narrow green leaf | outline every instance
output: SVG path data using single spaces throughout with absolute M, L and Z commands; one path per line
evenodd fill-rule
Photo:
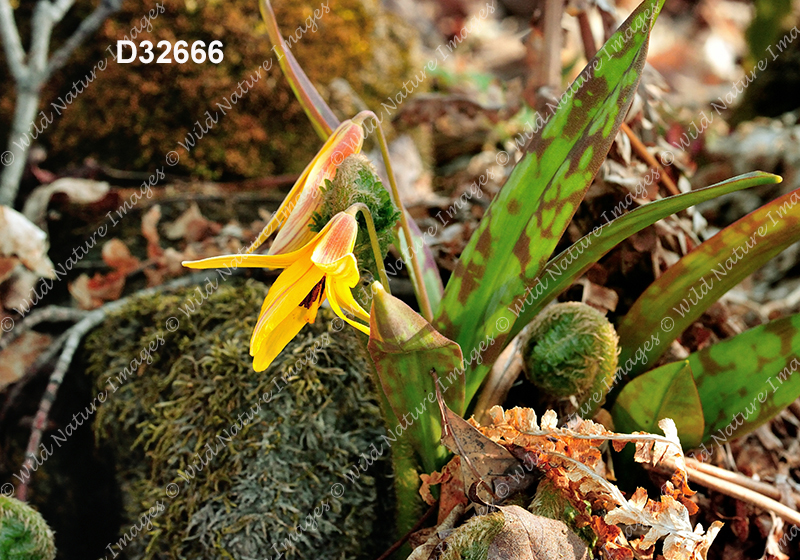
M 509 317 L 513 324 L 508 336 L 515 336 L 551 301 L 568 288 L 592 266 L 620 242 L 660 220 L 695 205 L 729 193 L 760 185 L 780 183 L 781 177 L 761 172 L 751 172 L 705 188 L 658 200 L 638 208 L 605 224 L 601 224 L 570 247 L 550 260 L 538 280 L 516 299 L 510 309 Z
M 599 52 L 562 96 L 558 105 L 550 105 L 547 119 L 538 114 L 534 128 L 536 132 L 526 152 L 491 205 L 461 257 L 457 268 L 446 288 L 436 323 L 438 328 L 470 352 L 494 333 L 504 333 L 502 318 L 508 305 L 540 274 L 606 155 L 634 97 L 646 59 L 649 34 L 664 0 L 647 0 L 641 4 Z M 484 379 L 468 370 L 466 398 L 471 399 Z
M 719 445 L 753 430 L 771 419 L 800 396 L 800 374 L 794 375 L 800 367 L 800 313 L 752 329 L 689 356 L 687 360 L 693 373 L 706 422 L 702 441 Z M 646 373 L 648 377 L 658 377 L 676 365 L 669 364 Z
M 278 24 L 271 5 L 270 0 L 259 0 L 259 6 L 262 17 L 266 24 L 268 34 L 274 46 L 274 50 L 278 57 L 278 62 L 292 89 L 307 115 L 320 138 L 325 141 L 340 123 L 338 119 L 310 81 L 295 58 L 290 49 L 285 48 L 285 42 L 280 32 Z
M 386 418 L 396 417 L 399 421 L 398 426 L 388 426 L 390 436 L 406 432 L 419 456 L 423 470 L 430 472 L 440 467 L 439 461 L 444 458 L 446 451 L 439 443 L 441 435 L 434 380 L 430 373 L 433 367 L 441 378 L 447 380 L 442 391 L 449 406 L 461 415 L 464 408 L 464 377 L 460 374 L 463 360 L 460 347 L 440 334 L 423 318 L 400 300 L 386 293 L 377 281 L 373 286 L 374 295 L 370 317 L 370 337 L 368 348 L 376 369 L 381 387 L 390 407 Z
M 646 370 L 647 364 L 651 364 L 660 357 L 669 345 L 711 305 L 732 288 L 800 238 L 800 189 L 784 195 L 742 218 L 696 248 L 672 266 L 643 293 L 617 325 L 621 348 L 620 365 L 631 359 L 632 367 L 626 369 L 629 376 L 636 376 Z M 655 333 L 661 333 L 656 342 L 642 353 L 641 347 Z
M 705 425 L 703 410 L 690 363 L 684 361 L 672 363 L 647 373 L 628 383 L 620 394 L 612 410 L 615 431 L 629 433 L 636 431 L 655 433 L 658 427 L 658 421 L 664 418 L 670 418 L 675 421 L 682 444 L 686 449 L 698 446 L 703 440 Z

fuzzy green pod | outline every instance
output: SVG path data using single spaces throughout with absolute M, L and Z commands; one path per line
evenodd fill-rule
M 369 160 L 361 154 L 352 154 L 346 158 L 337 169 L 333 181 L 326 181 L 326 185 L 321 188 L 322 196 L 321 210 L 314 215 L 311 229 L 316 232 L 320 232 L 335 214 L 346 210 L 353 205 L 359 203 L 365 204 L 369 210 L 374 222 L 382 255 L 385 256 L 392 239 L 394 226 L 401 216 L 379 178 L 376 170 Z M 364 217 L 358 214 L 359 232 L 354 252 L 359 264 L 360 268 L 369 270 L 377 277 L 376 263 L 369 239 Z
M 54 560 L 56 553 L 54 541 L 54 534 L 40 513 L 17 499 L 0 495 L 0 558 L 7 560 Z
M 570 402 L 574 395 L 579 413 L 585 417 L 591 417 L 605 401 L 606 395 L 612 385 L 618 362 L 618 335 L 609 321 L 596 309 L 578 302 L 568 302 L 552 305 L 539 314 L 529 326 L 522 347 L 524 369 L 528 379 L 545 393 L 545 400 L 552 404 Z

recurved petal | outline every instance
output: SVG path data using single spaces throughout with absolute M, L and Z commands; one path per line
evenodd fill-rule
M 183 261 L 181 264 L 185 267 L 196 269 L 206 269 L 227 267 L 230 268 L 284 268 L 290 265 L 297 260 L 302 253 L 303 249 L 298 250 L 298 251 L 276 255 L 264 255 L 242 254 L 223 255 L 199 260 L 189 261 Z
M 255 371 L 260 372 L 266 369 L 275 358 L 298 333 L 305 324 L 304 315 L 307 310 L 302 307 L 298 307 L 282 320 L 277 328 L 270 330 L 265 330 L 259 334 L 258 339 L 254 339 L 251 343 L 251 355 L 254 356 L 253 367 Z
M 351 319 L 346 315 L 344 310 L 362 320 L 369 323 L 369 316 L 353 297 L 349 288 L 334 281 L 329 281 L 326 285 L 326 294 L 332 308 L 335 313 L 346 321 L 366 334 L 370 333 L 369 327 Z
M 311 258 L 316 265 L 323 269 L 327 266 L 336 263 L 348 254 L 352 254 L 358 231 L 357 220 L 352 216 L 344 212 L 337 213 L 319 234 Z

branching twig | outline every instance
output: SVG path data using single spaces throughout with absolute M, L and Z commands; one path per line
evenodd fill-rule
M 81 320 L 88 312 L 83 310 L 72 308 L 56 306 L 49 306 L 44 308 L 36 310 L 26 317 L 23 321 L 4 337 L 0 339 L 0 351 L 4 350 L 15 340 L 38 324 L 48 322 L 52 323 L 59 322 L 75 322 Z
M 54 73 L 62 68 L 71 54 L 90 36 L 97 30 L 108 17 L 115 13 L 121 8 L 122 0 L 103 0 L 87 18 L 83 20 L 77 29 L 51 57 L 44 73 L 43 80 L 47 82 Z
M 208 273 L 200 273 L 182 277 L 162 285 L 137 292 L 119 300 L 108 303 L 97 309 L 88 312 L 83 319 L 69 329 L 61 336 L 65 338 L 64 346 L 55 366 L 33 422 L 31 433 L 25 454 L 26 458 L 22 468 L 31 471 L 36 451 L 40 444 L 44 430 L 46 426 L 50 410 L 65 375 L 79 346 L 82 339 L 87 333 L 104 321 L 109 314 L 118 310 L 135 298 L 151 296 L 158 293 L 192 285 L 204 281 Z M 27 492 L 27 485 L 31 478 L 26 478 L 17 488 L 17 498 L 25 502 Z

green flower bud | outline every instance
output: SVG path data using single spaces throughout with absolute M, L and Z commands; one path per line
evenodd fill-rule
M 574 302 L 552 305 L 537 316 L 528 327 L 529 331 L 522 347 L 524 369 L 529 380 L 545 392 L 545 399 L 550 404 L 562 404 L 574 395 L 582 417 L 591 417 L 605 401 L 606 395 L 612 384 L 618 361 L 618 337 L 612 325 L 600 312 L 585 304 Z
M 21 501 L 0 495 L 0 558 L 7 560 L 54 560 L 56 553 L 53 532 L 39 513 Z

